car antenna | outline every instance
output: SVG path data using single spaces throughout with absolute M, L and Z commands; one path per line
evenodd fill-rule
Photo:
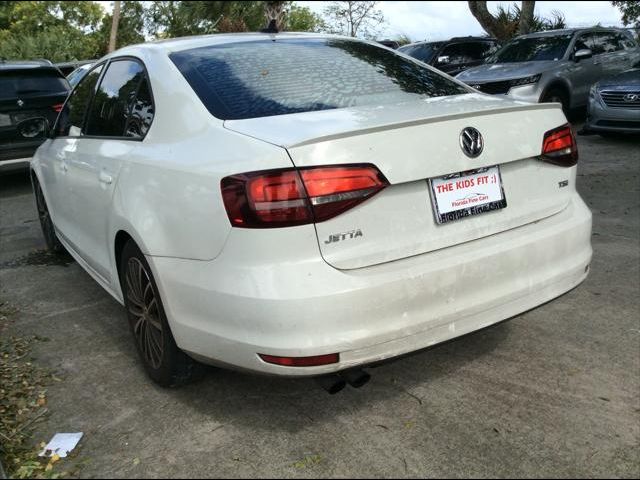
M 261 30 L 261 33 L 265 33 L 274 34 L 279 33 L 279 31 L 277 27 L 276 19 L 271 19 L 267 27 L 267 28 Z

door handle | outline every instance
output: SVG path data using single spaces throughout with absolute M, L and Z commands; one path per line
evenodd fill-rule
M 113 182 L 113 177 L 104 171 L 101 171 L 99 175 L 99 181 L 102 183 L 109 185 Z

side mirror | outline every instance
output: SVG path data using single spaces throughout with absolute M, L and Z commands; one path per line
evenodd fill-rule
M 17 133 L 22 137 L 28 139 L 33 139 L 50 138 L 50 128 L 49 121 L 44 117 L 33 117 L 33 118 L 25 120 L 17 124 L 16 127 Z
M 588 49 L 581 49 L 577 51 L 576 51 L 574 55 L 574 60 L 577 62 L 590 58 L 593 56 L 592 50 Z
M 450 63 L 450 57 L 448 56 L 439 56 L 437 59 L 437 63 L 440 64 L 446 64 Z

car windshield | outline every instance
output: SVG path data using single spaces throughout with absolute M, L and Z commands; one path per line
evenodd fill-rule
M 572 38 L 572 34 L 537 37 L 519 38 L 512 40 L 488 59 L 487 63 L 500 63 L 519 62 L 534 61 L 559 60 L 563 58 Z
M 377 105 L 412 101 L 426 98 L 470 93 L 464 87 L 390 50 L 360 41 L 331 38 L 306 38 L 250 41 L 209 46 L 172 53 L 170 57 L 204 104 L 215 117 L 226 120 L 252 118 L 369 105 Z
M 0 99 L 12 99 L 20 96 L 43 95 L 63 92 L 68 89 L 66 81 L 56 70 L 50 69 L 38 69 L 29 70 L 31 69 L 4 71 L 0 71 Z
M 424 44 L 407 45 L 398 49 L 398 50 L 405 54 L 417 59 L 425 63 L 430 63 L 433 59 L 434 56 L 443 44 L 441 43 L 422 43 Z

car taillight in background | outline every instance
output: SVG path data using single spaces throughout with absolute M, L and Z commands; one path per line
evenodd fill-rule
M 60 104 L 56 104 L 52 105 L 53 110 L 57 113 L 61 113 L 60 112 L 62 109 L 64 104 L 62 103 L 58 103 Z
M 576 165 L 578 161 L 578 155 L 577 144 L 570 126 L 567 124 L 549 131 L 544 134 L 542 150 L 542 159 L 549 163 L 567 167 Z
M 221 182 L 222 194 L 226 210 L 232 226 L 246 228 L 269 228 L 299 225 L 325 221 L 338 215 L 364 201 L 390 184 L 375 166 L 367 164 L 353 165 L 286 169 L 254 172 L 239 174 L 223 178 Z

